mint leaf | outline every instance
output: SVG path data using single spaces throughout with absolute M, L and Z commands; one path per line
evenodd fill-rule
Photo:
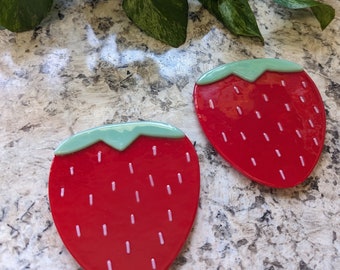
M 253 13 L 247 0 L 200 0 L 203 6 L 208 9 L 210 13 L 211 13 L 227 27 L 233 34 L 238 35 L 253 37 L 258 37 L 263 42 L 264 40 L 261 34 L 257 24 L 256 19 Z
M 49 11 L 52 5 L 53 0 L 0 0 L 0 25 L 14 32 L 20 32 L 30 30 L 39 24 Z
M 130 19 L 141 29 L 151 36 L 165 43 L 174 47 L 177 47 L 184 43 L 186 39 L 186 35 L 188 19 L 188 4 L 186 0 L 123 0 L 123 8 Z
M 292 9 L 294 9 L 311 8 L 312 12 L 319 22 L 322 29 L 323 30 L 325 29 L 334 18 L 335 16 L 335 12 L 334 8 L 329 5 L 321 3 L 317 1 L 311 0 L 273 0 L 277 3 L 283 6 Z

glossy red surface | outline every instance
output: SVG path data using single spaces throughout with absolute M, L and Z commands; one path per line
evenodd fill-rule
M 229 76 L 212 84 L 202 85 L 196 85 L 194 91 L 194 101 L 197 115 L 202 128 L 211 143 L 224 159 L 239 171 L 256 182 L 266 185 L 279 188 L 292 187 L 304 181 L 310 174 L 317 163 L 323 147 L 325 132 L 325 112 L 321 97 L 313 81 L 304 71 L 292 73 L 280 73 L 267 71 L 253 83 L 244 80 L 234 75 Z
M 157 138 L 141 136 L 122 152 L 116 150 L 101 142 L 73 154 L 62 156 L 55 156 L 51 168 L 49 184 L 49 197 L 53 218 L 58 231 L 65 245 L 73 256 L 84 269 L 101 269 L 105 270 L 118 269 L 167 269 L 171 264 L 181 249 L 191 229 L 195 216 L 198 204 L 200 180 L 198 158 L 196 152 L 188 138 L 172 139 Z

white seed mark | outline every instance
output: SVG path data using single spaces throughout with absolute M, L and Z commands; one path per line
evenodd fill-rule
M 133 165 L 130 161 L 129 166 L 129 168 L 130 174 L 134 174 L 134 170 Z
M 243 140 L 245 141 L 247 139 L 244 133 L 244 132 L 241 131 L 240 134 Z
M 319 144 L 319 143 L 316 137 L 314 137 L 313 140 L 314 143 L 317 147 Z
M 320 113 L 320 112 L 317 106 L 314 106 L 313 108 L 314 110 L 317 114 Z
M 65 190 L 66 189 L 62 188 L 60 190 L 60 196 L 63 197 L 64 197 Z
M 282 180 L 286 180 L 286 177 L 282 169 L 280 169 L 279 172 L 282 179 Z
M 313 122 L 310 118 L 308 121 L 308 122 L 312 129 L 313 128 L 315 127 Z
M 281 80 L 281 84 L 284 88 L 286 86 L 286 82 L 283 80 Z
M 302 138 L 301 132 L 300 131 L 296 129 L 295 131 L 297 136 L 300 138 Z
M 302 96 L 299 97 L 301 102 L 304 103 L 305 103 L 305 98 Z
M 282 156 L 280 150 L 279 149 L 275 149 L 275 152 L 278 157 L 281 157 Z
M 69 169 L 70 171 L 70 175 L 74 175 L 74 167 L 72 165 Z
M 107 270 L 112 270 L 112 264 L 110 260 L 107 260 L 106 262 L 107 268 Z
M 307 83 L 304 81 L 301 82 L 301 83 L 304 88 L 307 88 Z
M 110 260 L 107 260 L 107 270 L 112 270 L 112 264 Z
M 105 224 L 102 225 L 103 235 L 106 236 L 107 236 L 107 225 Z
M 171 223 L 173 220 L 172 212 L 169 208 L 168 210 L 168 219 Z
M 209 99 L 209 107 L 212 109 L 216 108 L 214 107 L 214 103 L 212 99 Z
M 151 261 L 151 265 L 153 270 L 157 269 L 156 266 L 156 262 L 154 258 L 152 258 Z
M 113 191 L 117 190 L 116 189 L 116 182 L 114 181 L 113 180 L 111 184 L 112 190 Z
M 255 111 L 256 117 L 259 119 L 261 119 L 261 113 L 259 111 Z
M 300 162 L 302 167 L 305 167 L 305 163 L 304 158 L 303 156 L 299 156 Z
M 285 107 L 288 112 L 291 111 L 290 105 L 287 103 L 285 103 Z
M 256 161 L 254 157 L 251 157 L 251 161 L 253 165 L 253 166 L 257 166 L 257 165 Z
M 228 140 L 225 133 L 224 132 L 220 133 L 222 134 L 222 137 L 224 141 L 225 142 L 229 141 Z
M 269 142 L 270 140 L 270 139 L 267 133 L 264 132 L 263 135 L 266 141 Z
M 168 185 L 166 186 L 168 195 L 171 195 L 172 193 L 171 187 L 172 186 Z
M 269 100 L 267 95 L 265 94 L 262 95 L 265 102 L 268 102 Z
M 236 106 L 236 109 L 239 115 L 242 115 L 243 114 L 242 110 L 240 106 Z
M 135 224 L 135 218 L 134 214 L 131 214 L 130 216 L 130 220 L 131 224 Z
M 283 131 L 283 127 L 281 123 L 279 121 L 277 124 L 280 131 L 282 132 Z
M 129 254 L 131 253 L 130 244 L 130 242 L 128 241 L 125 242 L 126 249 L 126 253 Z
M 101 163 L 102 159 L 102 152 L 100 151 L 98 151 L 97 155 L 97 159 L 98 163 Z
M 81 235 L 80 226 L 78 225 L 76 225 L 76 233 L 77 237 L 80 237 Z
M 192 160 L 191 159 L 189 152 L 186 152 L 186 160 L 188 163 Z
M 237 86 L 235 86 L 233 87 L 236 94 L 240 94 L 240 92 Z
M 157 154 L 157 146 L 153 146 L 152 148 L 153 156 L 156 156 Z
M 93 194 L 89 194 L 89 205 L 92 206 L 93 204 Z
M 164 245 L 165 241 L 164 243 L 164 240 L 162 232 L 158 232 L 158 234 L 159 240 L 161 245 Z
M 135 195 L 136 201 L 138 204 L 140 201 L 139 191 L 135 191 Z
M 178 181 L 181 185 L 183 181 L 182 182 L 182 177 L 181 173 L 178 173 L 177 175 Z
M 153 177 L 150 173 L 149 176 L 149 182 L 151 187 L 154 187 L 154 182 Z

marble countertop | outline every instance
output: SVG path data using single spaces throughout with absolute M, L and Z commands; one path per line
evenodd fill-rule
M 50 213 L 47 191 L 48 176 L 54 149 L 62 140 L 79 131 L 104 124 L 131 121 L 142 119 L 166 122 L 183 130 L 196 145 L 201 167 L 201 194 L 197 217 L 190 237 L 171 269 L 175 270 L 206 269 L 340 269 L 340 163 L 339 159 L 340 103 L 340 6 L 338 0 L 328 0 L 336 9 L 337 17 L 325 31 L 321 31 L 317 22 L 308 11 L 292 11 L 281 8 L 269 0 L 251 2 L 265 40 L 264 45 L 254 39 L 233 36 L 196 1 L 190 1 L 190 14 L 187 42 L 179 48 L 171 48 L 145 35 L 128 20 L 121 8 L 120 1 L 63 1 L 59 0 L 48 19 L 37 30 L 16 34 L 5 30 L 0 32 L 0 220 L 0 270 L 17 269 L 80 269 L 59 238 Z M 318 86 L 324 101 L 327 117 L 326 141 L 319 163 L 306 181 L 295 188 L 278 190 L 256 184 L 237 172 L 215 152 L 203 134 L 194 113 L 192 94 L 195 81 L 204 72 L 223 63 L 261 57 L 274 57 L 295 61 L 303 66 Z

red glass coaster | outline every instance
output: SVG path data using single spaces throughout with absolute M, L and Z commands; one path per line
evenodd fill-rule
M 278 188 L 285 188 L 294 186 L 304 181 L 310 174 L 317 163 L 322 150 L 325 136 L 325 112 L 322 100 L 319 92 L 313 81 L 299 65 L 288 61 L 276 59 L 255 59 L 237 62 L 221 66 L 204 74 L 196 83 L 194 91 L 194 101 L 197 115 L 202 128 L 210 142 L 223 158 L 239 171 L 256 182 Z
M 51 210 L 56 227 L 65 245 L 83 269 L 140 269 L 144 270 L 167 269 L 180 251 L 192 227 L 198 204 L 200 181 L 198 158 L 191 142 L 181 131 L 169 125 L 153 122 L 140 122 L 105 126 L 78 133 L 61 144 L 56 150 L 50 173 L 49 186 L 49 195 Z

